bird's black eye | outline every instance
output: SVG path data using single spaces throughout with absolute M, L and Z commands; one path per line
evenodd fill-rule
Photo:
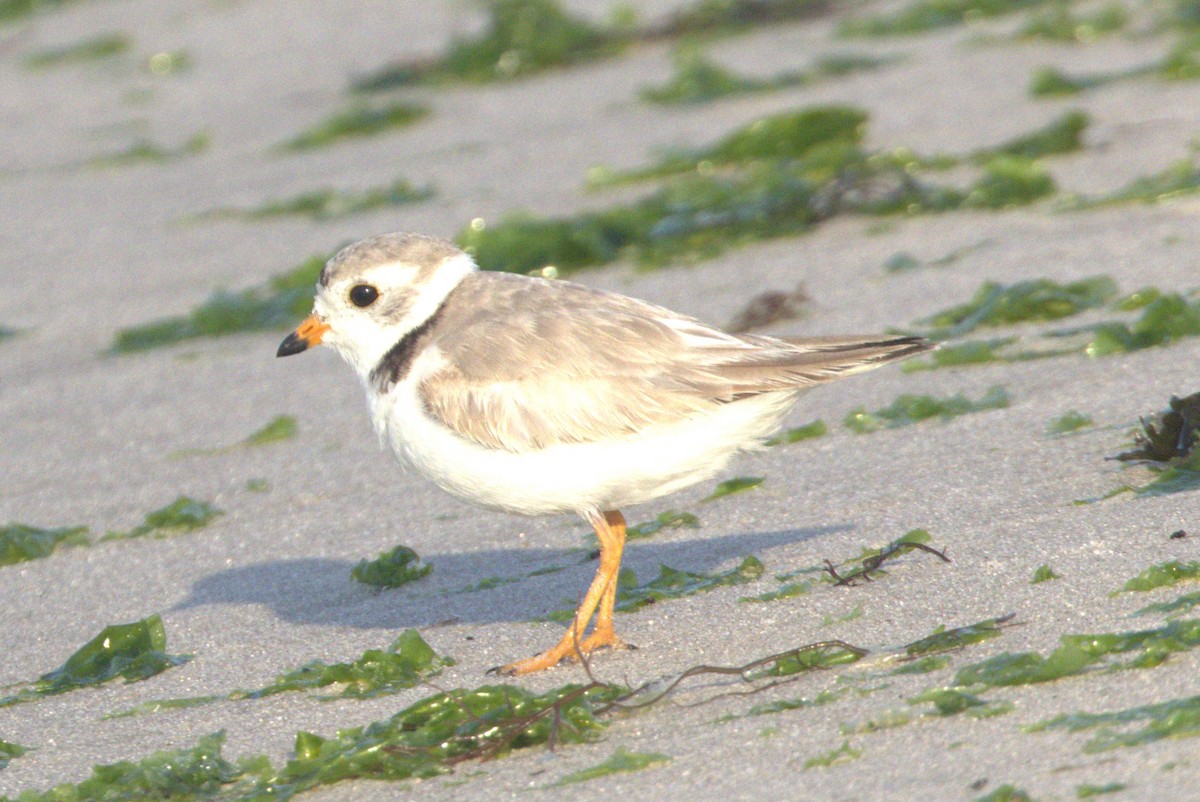
M 365 284 L 360 284 L 353 286 L 349 292 L 350 301 L 355 305 L 359 307 L 367 307 L 376 301 L 379 296 L 378 290 L 373 286 Z

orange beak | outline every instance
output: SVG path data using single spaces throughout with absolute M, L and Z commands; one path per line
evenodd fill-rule
M 307 318 L 291 333 L 283 340 L 277 351 L 277 357 L 283 357 L 299 353 L 320 343 L 325 333 L 330 330 L 330 326 L 313 314 Z

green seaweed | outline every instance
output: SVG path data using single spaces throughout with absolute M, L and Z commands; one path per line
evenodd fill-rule
M 220 756 L 225 737 L 223 731 L 201 737 L 194 748 L 169 751 L 159 751 L 137 762 L 127 761 L 95 766 L 90 777 L 78 783 L 64 783 L 44 792 L 26 791 L 14 800 L 3 799 L 7 802 L 104 802 L 163 800 L 242 799 L 240 786 L 228 787 L 242 780 L 249 787 L 248 776 L 257 772 L 270 773 L 265 757 L 234 764 Z
M 275 417 L 260 429 L 250 435 L 239 444 L 250 447 L 264 445 L 296 437 L 298 429 L 297 421 L 293 416 L 285 415 L 280 415 Z
M 795 86 L 811 85 L 824 79 L 879 68 L 893 59 L 862 55 L 840 55 L 826 56 L 817 60 L 810 69 L 786 71 L 768 78 L 753 78 L 740 76 L 708 59 L 701 48 L 692 43 L 686 43 L 673 52 L 674 73 L 664 85 L 641 88 L 639 95 L 644 101 L 665 105 L 698 104 L 733 95 L 773 91 Z
M 660 28 L 642 33 L 649 38 L 700 33 L 738 32 L 757 25 L 766 26 L 794 19 L 803 19 L 819 15 L 827 11 L 829 7 L 827 0 L 699 0 L 677 10 Z
M 1044 66 L 1035 69 L 1030 78 L 1029 92 L 1032 97 L 1062 97 L 1075 95 L 1089 88 L 1099 85 L 1104 81 L 1098 78 L 1092 78 L 1086 79 L 1072 76 L 1057 68 Z
M 656 516 L 655 519 L 627 527 L 626 533 L 627 539 L 639 539 L 652 536 L 665 528 L 683 528 L 694 529 L 700 527 L 700 522 L 694 514 L 672 510 L 668 510 Z
M 163 146 L 148 140 L 139 140 L 122 150 L 93 157 L 84 162 L 84 166 L 98 169 L 113 168 L 145 163 L 166 163 L 204 152 L 210 146 L 210 136 L 206 133 L 198 133 L 176 147 Z
M 60 546 L 79 546 L 88 544 L 87 527 L 66 527 L 45 529 L 14 522 L 0 528 L 0 566 L 8 565 L 48 557 Z
M 492 0 L 488 7 L 489 23 L 484 33 L 473 39 L 458 39 L 452 43 L 442 65 L 442 74 L 464 80 L 478 82 L 519 77 L 547 69 L 593 59 L 615 53 L 621 46 L 613 37 L 589 23 L 568 14 L 553 0 Z M 368 88 L 357 83 L 356 88 Z
M 1190 302 L 1177 292 L 1159 296 L 1144 307 L 1139 318 L 1129 324 L 1114 322 L 1101 324 L 1095 327 L 1091 341 L 1085 347 L 1085 353 L 1094 357 L 1130 352 L 1168 344 L 1183 338 L 1200 335 L 1200 301 Z
M 353 80 L 353 89 L 363 92 L 385 91 L 412 84 L 454 81 L 485 82 L 520 78 L 550 69 L 569 66 L 616 55 L 635 42 L 674 39 L 694 33 L 720 34 L 816 14 L 826 10 L 827 0 L 706 0 L 681 8 L 655 27 L 639 28 L 632 23 L 632 11 L 610 26 L 598 26 L 567 13 L 554 0 L 491 0 L 486 5 L 488 19 L 483 31 L 474 37 L 456 39 L 443 57 L 421 61 L 402 61 L 386 65 Z
M 166 319 L 122 330 L 116 334 L 111 350 L 115 353 L 129 353 L 165 346 L 200 337 L 218 337 L 244 332 L 277 329 L 293 325 L 311 310 L 313 293 L 320 271 L 327 260 L 327 256 L 313 256 L 286 273 L 272 277 L 266 284 L 239 292 L 218 291 L 186 316 Z
M 755 79 L 739 76 L 709 60 L 698 46 L 691 45 L 678 48 L 673 54 L 674 73 L 664 85 L 643 88 L 638 92 L 641 99 L 648 102 L 667 105 L 704 103 L 721 97 L 776 89 L 807 83 L 807 77 L 800 73 L 789 73 L 769 79 Z
M 1047 432 L 1053 434 L 1067 434 L 1094 425 L 1094 419 L 1074 410 L 1070 410 L 1049 423 L 1047 427 Z
M 1165 614 L 1169 617 L 1176 617 L 1181 614 L 1189 612 L 1200 605 L 1200 590 L 1179 597 L 1169 602 L 1154 603 L 1138 610 L 1133 614 L 1138 616 L 1152 614 Z
M 62 666 L 41 676 L 28 688 L 23 689 L 16 694 L 0 698 L 0 707 L 30 701 L 42 697 L 56 695 L 86 687 L 93 687 L 119 677 L 130 683 L 143 680 L 190 661 L 191 655 L 170 655 L 165 652 L 167 643 L 165 629 L 159 615 L 152 615 L 145 619 L 127 624 L 111 625 L 71 655 Z
M 148 536 L 162 538 L 203 528 L 216 518 L 225 513 L 208 502 L 196 500 L 186 496 L 179 496 L 175 501 L 146 515 L 143 523 L 128 532 L 111 531 L 101 538 L 102 541 L 132 539 Z
M 814 184 L 802 174 L 805 168 L 762 162 L 737 172 L 695 173 L 681 176 L 647 197 L 627 205 L 583 213 L 571 218 L 541 219 L 525 214 L 510 214 L 493 225 L 477 219 L 456 237 L 460 245 L 475 257 L 483 269 L 527 273 L 551 265 L 561 271 L 602 264 L 629 257 L 643 267 L 711 258 L 738 244 L 804 232 L 826 213 L 818 208 Z
M 418 555 L 413 549 L 399 545 L 384 553 L 374 560 L 363 559 L 352 568 L 351 577 L 360 583 L 382 588 L 394 588 L 423 578 L 433 571 L 433 564 L 422 564 Z
M 1176 585 L 1182 582 L 1188 582 L 1200 580 L 1200 562 L 1194 561 L 1185 563 L 1178 560 L 1172 560 L 1151 566 L 1136 576 L 1127 581 L 1117 593 L 1132 592 L 1147 592 L 1158 588 Z
M 1039 163 L 1027 158 L 1012 156 L 1000 156 L 987 161 L 984 167 L 984 175 L 973 185 L 964 202 L 967 207 L 991 209 L 1009 208 L 1026 205 L 1054 193 L 1056 188 L 1053 178 Z
M 1112 308 L 1123 311 L 1136 311 L 1144 308 L 1154 301 L 1163 296 L 1163 292 L 1154 286 L 1145 286 L 1116 300 L 1112 304 Z
M 747 491 L 758 487 L 765 481 L 765 477 L 736 477 L 731 479 L 720 482 L 711 494 L 702 499 L 701 502 L 711 502 L 730 495 Z
M 860 601 L 848 612 L 839 616 L 835 616 L 827 614 L 822 617 L 821 627 L 826 627 L 848 622 L 860 618 L 863 614 L 863 609 Z
M 1030 580 L 1030 584 L 1037 584 L 1061 578 L 1049 565 L 1042 565 L 1035 570 Z
M 638 585 L 634 573 L 628 568 L 621 572 L 615 609 L 621 612 L 632 612 L 663 600 L 681 598 L 721 587 L 745 584 L 759 579 L 764 571 L 763 563 L 753 556 L 746 556 L 739 565 L 727 571 L 713 574 L 694 573 L 660 565 L 659 575 L 645 585 Z
M 383 91 L 419 82 L 433 82 L 451 80 L 478 82 L 514 79 L 552 68 L 598 59 L 618 52 L 626 44 L 613 32 L 607 31 L 566 13 L 555 0 L 491 0 L 487 5 L 488 21 L 484 31 L 475 37 L 454 39 L 444 57 L 426 62 L 404 62 L 386 66 L 353 80 L 353 89 L 363 92 Z
M 1181 36 L 1172 46 L 1166 55 L 1156 66 L 1157 77 L 1167 80 L 1176 81 L 1195 80 L 1200 78 L 1200 35 L 1194 33 L 1189 35 Z
M 617 747 L 609 758 L 597 765 L 568 774 L 549 787 L 560 787 L 587 781 L 614 774 L 632 772 L 669 762 L 672 758 L 660 753 L 631 752 L 623 747 Z
M 991 339 L 984 341 L 970 341 L 953 345 L 944 344 L 930 354 L 928 360 L 907 360 L 900 365 L 904 372 L 911 372 L 1009 361 L 1010 357 L 1001 354 L 1000 350 L 1017 342 L 1017 337 Z
M 827 753 L 807 759 L 803 765 L 803 769 L 820 768 L 825 768 L 850 762 L 861 757 L 863 753 L 861 749 L 852 748 L 847 739 L 841 746 Z
M 935 629 L 932 634 L 909 644 L 904 647 L 905 658 L 918 658 L 963 648 L 1002 635 L 1003 626 L 1012 620 L 1013 614 L 1003 616 L 986 619 L 976 623 L 950 629 L 940 626 Z
M 855 37 L 878 37 L 914 34 L 945 27 L 961 25 L 973 20 L 995 17 L 1026 9 L 1039 7 L 1047 4 L 1051 0 L 915 0 L 907 6 L 894 12 L 852 17 L 842 22 L 838 29 L 839 35 Z
M 592 187 L 656 179 L 661 183 L 650 195 L 619 205 L 558 218 L 542 218 L 523 213 L 511 214 L 492 224 L 478 217 L 458 233 L 456 241 L 486 269 L 528 273 L 552 266 L 559 272 L 628 258 L 643 267 L 711 258 L 732 247 L 756 241 L 804 233 L 824 221 L 841 214 L 915 214 L 965 208 L 991 208 L 1029 203 L 1053 191 L 1053 180 L 1034 160 L 1004 155 L 987 160 L 982 175 L 967 191 L 930 184 L 919 178 L 920 167 L 957 164 L 959 159 L 923 160 L 904 149 L 868 154 L 861 146 L 866 117 L 862 110 L 830 105 L 763 117 L 730 133 L 707 148 L 671 154 L 656 164 L 624 173 L 596 167 L 588 175 Z
M 288 151 L 304 151 L 328 146 L 346 140 L 373 136 L 399 128 L 410 126 L 429 114 L 429 108 L 406 102 L 396 102 L 388 105 L 377 107 L 358 105 L 339 111 L 280 145 L 280 149 Z
M 1097 734 L 1085 743 L 1083 752 L 1092 754 L 1118 748 L 1146 745 L 1163 739 L 1200 736 L 1200 696 L 1192 696 L 1163 702 L 1132 707 L 1113 712 L 1096 714 L 1086 713 L 1064 714 L 1026 726 L 1026 731 L 1035 732 L 1058 729 L 1074 732 L 1101 728 Z M 1140 728 L 1129 728 L 1129 724 L 1143 723 Z
M 1031 75 L 1029 92 L 1034 97 L 1058 98 L 1078 94 L 1084 91 L 1120 82 L 1147 77 L 1169 77 L 1164 74 L 1165 60 L 1117 71 L 1103 71 L 1079 75 L 1071 75 L 1057 68 L 1045 66 L 1036 69 Z
M 998 157 L 1011 157 L 1019 159 L 1037 159 L 1047 156 L 1075 152 L 1083 148 L 1082 138 L 1090 123 L 1090 119 L 1084 111 L 1071 111 L 1052 121 L 1042 128 L 1020 136 L 1002 144 L 979 152 L 973 157 L 977 161 L 983 163 Z
M 1132 655 L 1128 660 L 1107 663 L 1113 668 L 1146 668 L 1161 665 L 1171 654 L 1188 651 L 1200 644 L 1200 620 L 1178 619 L 1153 629 L 1129 632 L 1061 636 L 1061 645 L 1047 656 L 1031 652 L 1001 654 L 989 659 L 963 667 L 956 675 L 953 684 L 959 687 L 994 687 L 1036 684 L 1082 674 L 1095 669 L 1110 657 L 1118 655 Z
M 1096 276 L 1064 284 L 1048 279 L 1025 280 L 1008 285 L 985 281 L 969 302 L 951 307 L 921 320 L 920 324 L 934 328 L 926 335 L 938 339 L 959 337 L 981 327 L 995 327 L 1033 321 L 1052 321 L 1075 315 L 1083 311 L 1103 306 L 1117 294 L 1117 284 L 1109 276 Z
M 256 207 L 246 209 L 230 208 L 219 208 L 202 213 L 199 218 L 225 218 L 234 217 L 249 220 L 257 220 L 288 216 L 301 216 L 316 220 L 336 219 L 382 208 L 392 208 L 429 199 L 435 194 L 431 186 L 416 187 L 404 179 L 398 179 L 387 186 L 370 188 L 359 192 L 349 192 L 330 189 L 319 189 L 280 200 L 269 201 Z
M 803 440 L 812 439 L 823 436 L 828 433 L 828 427 L 823 421 L 818 420 L 802 426 L 790 428 L 778 435 L 767 440 L 765 445 L 774 446 L 798 442 Z
M 220 701 L 240 701 L 263 698 L 282 693 L 312 691 L 338 686 L 333 693 L 318 695 L 312 697 L 322 701 L 352 698 L 364 699 L 393 694 L 429 681 L 440 673 L 442 668 L 456 663 L 452 658 L 439 656 L 414 629 L 407 629 L 386 649 L 370 649 L 351 662 L 329 664 L 320 660 L 314 660 L 296 669 L 280 675 L 269 685 L 253 690 L 237 689 L 227 694 L 153 700 L 110 714 L 104 718 L 119 718 L 157 713 L 165 710 L 182 709 L 201 706 Z
M 28 750 L 28 748 L 2 740 L 0 740 L 0 771 L 8 766 L 12 759 L 23 756 Z
M 813 698 L 804 697 L 781 700 L 755 705 L 748 710 L 745 715 L 750 716 L 769 715 L 794 710 L 822 706 L 841 699 L 847 689 L 839 691 L 822 690 Z
M 963 667 L 955 676 L 954 686 L 970 686 L 991 687 L 1042 683 L 1080 674 L 1098 662 L 1100 656 L 1080 648 L 1076 641 L 1068 641 L 1067 636 L 1063 636 L 1064 643 L 1047 658 L 1033 652 L 1015 653 L 1006 652 L 984 661 Z
M 1126 203 L 1142 203 L 1149 204 L 1158 203 L 1193 194 L 1200 189 L 1200 169 L 1190 160 L 1185 159 L 1176 163 L 1157 173 L 1137 178 L 1119 190 L 1092 198 L 1078 198 L 1067 208 L 1074 209 L 1088 209 Z
M 226 696 L 214 695 L 150 700 L 126 709 L 106 714 L 100 718 L 106 720 L 152 714 L 168 710 L 187 709 L 206 705 L 226 699 Z
M 205 449 L 185 449 L 172 453 L 172 457 L 212 456 L 230 452 L 238 449 L 255 447 L 293 438 L 297 435 L 298 429 L 297 420 L 292 416 L 280 415 L 275 417 L 261 428 L 237 443 L 229 446 Z
M 1128 787 L 1121 783 L 1114 782 L 1101 785 L 1083 784 L 1076 786 L 1076 797 L 1080 799 L 1091 798 L 1100 795 L 1117 792 L 1124 790 Z
M 660 681 L 643 685 L 637 692 L 607 684 L 566 685 L 538 694 L 514 685 L 488 685 L 476 688 L 441 691 L 420 699 L 387 719 L 324 736 L 302 731 L 296 735 L 293 759 L 277 769 L 263 756 L 248 757 L 234 764 L 222 758 L 223 732 L 203 737 L 195 748 L 154 754 L 144 760 L 96 767 L 91 777 L 78 784 L 63 784 L 43 794 L 27 790 L 19 802 L 82 802 L 95 799 L 196 799 L 287 800 L 311 789 L 353 779 L 394 781 L 447 774 L 467 760 L 489 760 L 538 745 L 559 745 L 595 741 L 607 723 L 602 716 L 643 692 L 653 697 L 639 707 L 663 698 Z M 853 646 L 813 644 L 730 669 L 708 668 L 699 674 L 737 672 L 750 681 L 778 684 L 778 678 L 800 671 L 852 662 L 866 653 Z M 824 692 L 812 704 L 833 700 L 841 693 Z
M 1137 487 L 1125 486 L 1118 491 L 1132 490 L 1138 497 L 1154 497 L 1192 491 L 1200 489 L 1200 450 L 1195 450 L 1188 457 L 1173 459 L 1166 467 L 1159 469 L 1151 469 L 1156 471 L 1155 477 L 1145 485 Z
M 430 777 L 449 772 L 460 761 L 474 757 L 493 757 L 544 743 L 568 744 L 595 740 L 605 723 L 593 713 L 596 707 L 620 693 L 616 688 L 568 685 L 539 694 L 511 685 L 487 685 L 469 690 L 453 690 L 428 696 L 387 719 L 345 730 L 327 738 L 305 732 L 297 733 L 295 758 L 261 785 L 261 791 L 272 790 L 285 798 L 310 788 L 356 778 L 387 780 Z
M 973 802 L 1033 802 L 1033 799 L 1023 790 L 1011 784 L 1004 784 L 989 793 L 977 798 Z
M 839 733 L 843 735 L 864 735 L 904 726 L 913 722 L 914 718 L 910 712 L 906 710 L 893 709 L 884 711 L 875 717 L 859 722 L 844 722 L 839 725 Z
M 785 677 L 807 672 L 832 668 L 857 662 L 868 653 L 864 650 L 860 650 L 838 641 L 833 641 L 826 645 L 822 645 L 818 648 L 810 647 L 785 654 L 763 670 L 747 675 L 755 679 L 770 677 Z
M 25 58 L 25 66 L 31 69 L 46 69 L 66 65 L 98 61 L 120 55 L 128 51 L 133 44 L 126 35 L 119 33 L 106 33 L 84 39 L 73 44 L 36 51 Z
M 671 154 L 653 166 L 623 173 L 606 172 L 593 175 L 592 183 L 603 185 L 658 178 L 685 173 L 710 172 L 717 166 L 745 166 L 765 160 L 816 158 L 816 166 L 828 166 L 830 156 L 837 158 L 837 151 L 824 152 L 835 147 L 845 148 L 858 145 L 863 139 L 868 114 L 859 109 L 843 106 L 814 106 L 795 111 L 783 112 L 757 119 L 731 132 L 707 148 Z
M 945 668 L 951 664 L 951 658 L 945 655 L 930 655 L 899 666 L 892 670 L 892 674 L 902 675 L 931 673 Z
M 368 650 L 353 662 L 328 664 L 318 659 L 278 677 L 269 685 L 255 691 L 235 691 L 227 697 L 233 700 L 262 698 L 280 693 L 321 689 L 334 685 L 342 687 L 336 694 L 316 698 L 325 699 L 355 698 L 360 699 L 379 697 L 414 687 L 439 674 L 442 667 L 455 664 L 453 659 L 440 657 L 415 629 L 407 629 L 385 650 Z
M 853 410 L 844 418 L 843 425 L 859 434 L 867 434 L 887 428 L 894 428 L 909 425 L 935 417 L 944 420 L 970 413 L 1008 407 L 1011 399 L 1004 387 L 997 385 L 992 387 L 977 401 L 972 401 L 961 394 L 942 399 L 926 395 L 905 394 L 900 396 L 889 406 L 870 413 L 862 406 Z
M 1129 14 L 1119 3 L 1111 2 L 1089 14 L 1077 14 L 1065 0 L 1058 0 L 1051 7 L 1032 14 L 1017 33 L 1019 39 L 1041 39 L 1059 42 L 1090 43 L 1102 37 L 1122 30 L 1129 23 Z
M 911 705 L 918 705 L 924 703 L 931 703 L 934 707 L 935 714 L 943 717 L 956 715 L 969 711 L 985 710 L 990 706 L 987 701 L 975 695 L 966 692 L 959 688 L 936 688 L 930 689 L 908 700 Z
M 64 5 L 72 0 L 0 0 L 0 23 L 8 22 L 25 17 L 39 11 Z
M 814 582 L 810 580 L 804 581 L 788 582 L 777 589 L 754 596 L 739 598 L 738 602 L 745 603 L 769 602 L 795 597 L 806 594 L 812 590 Z
M 458 593 L 477 592 L 516 583 L 532 577 L 556 573 L 565 570 L 568 566 L 548 566 L 517 576 L 505 577 L 495 576 L 487 577 L 453 592 Z

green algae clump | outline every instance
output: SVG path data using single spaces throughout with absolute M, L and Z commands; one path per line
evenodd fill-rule
M 433 571 L 432 564 L 421 564 L 419 555 L 409 547 L 400 545 L 384 553 L 374 560 L 361 560 L 351 571 L 352 578 L 361 583 L 382 588 L 394 588 L 423 578 Z
M 907 394 L 899 396 L 890 406 L 871 412 L 860 406 L 848 413 L 842 423 L 857 434 L 865 434 L 888 428 L 894 428 L 909 425 L 932 418 L 948 419 L 970 413 L 1007 407 L 1010 403 L 1010 396 L 1004 388 L 998 385 L 992 387 L 977 401 L 972 401 L 960 394 L 941 400 L 932 396 Z
M 48 557 L 60 546 L 79 546 L 88 544 L 87 527 L 63 527 L 46 529 L 13 522 L 0 528 L 0 566 L 8 565 Z
M 1137 576 L 1130 579 L 1124 584 L 1119 592 L 1146 592 L 1162 587 L 1172 586 L 1179 583 L 1200 580 L 1200 562 L 1192 561 L 1185 563 L 1178 560 L 1172 560 L 1163 563 L 1151 566 Z
M 186 316 L 165 319 L 118 331 L 111 348 L 114 353 L 130 353 L 169 345 L 201 337 L 218 337 L 244 332 L 279 329 L 293 325 L 311 310 L 313 296 L 319 273 L 328 258 L 324 256 L 314 256 L 286 273 L 273 277 L 263 285 L 238 292 L 217 291 Z
M 216 518 L 225 513 L 210 503 L 185 496 L 179 496 L 175 501 L 146 515 L 143 523 L 128 532 L 108 532 L 101 541 L 133 539 L 149 536 L 162 538 L 203 528 Z
M 558 787 L 587 781 L 614 774 L 637 771 L 671 761 L 670 757 L 660 753 L 649 753 L 633 752 L 619 746 L 610 757 L 598 765 L 568 774 L 550 787 Z
M 1085 310 L 1100 307 L 1117 295 L 1117 285 L 1110 276 L 1097 276 L 1063 284 L 1047 279 L 1026 280 L 1007 285 L 986 281 L 968 302 L 944 310 L 922 320 L 922 324 L 933 327 L 929 335 L 938 339 L 962 336 L 979 327 L 995 327 L 1035 321 L 1052 321 L 1075 315 Z
M 21 690 L 16 694 L 0 698 L 0 707 L 31 701 L 41 697 L 56 695 L 82 688 L 96 686 L 121 676 L 128 684 L 143 680 L 190 661 L 191 655 L 171 655 L 166 653 L 167 640 L 163 622 L 157 614 L 145 619 L 127 624 L 111 625 L 71 655 L 62 666 L 41 676 L 28 688 Z
M 341 686 L 341 691 L 335 695 L 317 698 L 329 699 L 346 698 L 373 698 L 413 687 L 440 673 L 441 668 L 454 663 L 452 659 L 440 657 L 414 629 L 404 631 L 386 650 L 368 650 L 353 662 L 330 664 L 320 661 L 314 661 L 280 676 L 270 685 L 256 691 L 237 691 L 230 695 L 231 699 L 255 699 L 286 692 L 320 689 L 335 685 Z

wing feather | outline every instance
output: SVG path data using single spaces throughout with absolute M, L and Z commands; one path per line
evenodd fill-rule
M 442 357 L 439 368 L 420 380 L 419 392 L 427 411 L 455 433 L 484 447 L 521 452 L 567 443 L 583 443 L 631 436 L 650 427 L 665 426 L 709 412 L 719 405 L 765 392 L 793 390 L 869 369 L 930 347 L 917 338 L 859 337 L 792 339 L 731 335 L 660 307 L 566 282 L 551 282 L 495 273 L 470 275 L 449 297 L 432 342 Z

